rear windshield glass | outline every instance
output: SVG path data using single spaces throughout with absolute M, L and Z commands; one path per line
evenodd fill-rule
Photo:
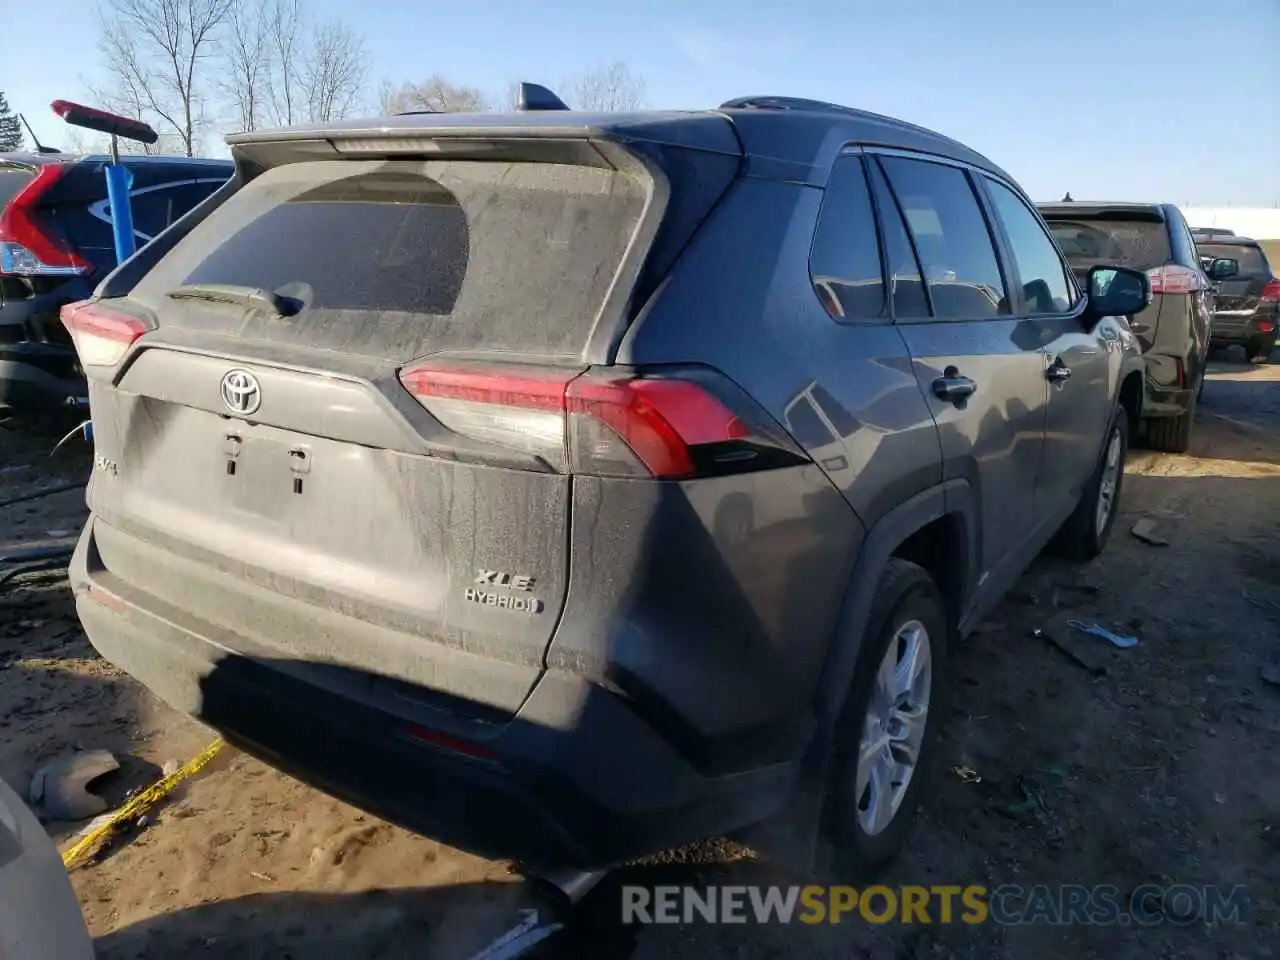
M 1256 246 L 1241 244 L 1215 244 L 1197 243 L 1197 252 L 1200 257 L 1234 259 L 1239 262 L 1239 277 L 1271 277 L 1271 269 L 1261 249 Z
M 647 186 L 634 177 L 611 170 L 566 165 L 464 161 L 323 161 L 288 165 L 268 171 L 231 198 L 158 263 L 131 295 L 157 310 L 161 323 L 403 361 L 445 348 L 567 356 L 580 354 L 646 206 Z M 243 312 L 232 306 L 166 299 L 165 293 L 180 286 L 213 284 L 260 288 L 301 301 L 303 309 L 295 315 L 242 328 Z
M 1071 220 L 1054 219 L 1047 221 L 1050 229 L 1072 266 L 1088 266 L 1101 263 L 1145 270 L 1171 262 L 1172 254 L 1167 229 L 1163 222 L 1101 218 L 1080 218 Z
M 26 170 L 4 169 L 0 168 L 0 208 L 4 207 L 12 197 L 26 185 L 32 178 L 33 174 Z

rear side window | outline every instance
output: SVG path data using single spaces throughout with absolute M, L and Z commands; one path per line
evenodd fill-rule
M 1199 257 L 1236 259 L 1239 263 L 1239 278 L 1271 278 L 1272 274 L 1270 266 L 1261 248 L 1257 246 L 1241 244 L 1211 244 L 1201 243 L 1197 245 Z
M 936 315 L 941 318 L 982 319 L 1011 313 L 996 253 L 984 216 L 966 174 L 958 168 L 930 162 L 887 157 L 881 161 L 903 213 L 921 263 Z
M 823 197 L 812 249 L 810 268 L 815 289 L 830 314 L 841 319 L 870 319 L 883 317 L 887 313 L 880 251 L 875 219 L 862 160 L 856 157 L 841 157 L 835 163 Z
M 874 164 L 869 168 L 873 191 L 879 212 L 889 279 L 892 311 L 895 318 L 924 318 L 932 316 L 922 277 L 921 270 L 896 201 L 879 168 Z
M 997 216 L 1004 228 L 1022 287 L 1024 309 L 1031 314 L 1046 314 L 1068 313 L 1072 308 L 1074 298 L 1063 261 L 1038 219 L 1023 200 L 1005 185 L 989 178 L 984 178 Z
M 1073 267 L 1086 268 L 1100 264 L 1124 266 L 1143 271 L 1169 263 L 1173 256 L 1166 225 L 1162 220 L 1091 217 L 1070 219 L 1054 219 L 1049 221 L 1050 230 Z
M 178 309 L 164 294 L 181 285 L 232 285 L 262 288 L 303 302 L 298 315 L 271 321 L 239 335 L 401 361 L 446 348 L 570 357 L 581 353 L 644 212 L 649 184 L 617 171 L 567 165 L 469 161 L 318 161 L 276 167 L 248 184 L 199 225 L 144 278 L 132 295 L 157 310 L 163 324 L 229 333 L 239 332 L 243 316 L 226 306 L 184 300 Z

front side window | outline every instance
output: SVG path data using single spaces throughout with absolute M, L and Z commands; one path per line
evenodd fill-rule
M 987 178 L 987 186 L 996 213 L 1004 227 L 1022 286 L 1024 309 L 1030 314 L 1054 314 L 1071 312 L 1073 306 L 1073 291 L 1066 274 L 1066 268 L 1056 247 L 1026 203 L 1004 184 Z
M 931 162 L 885 156 L 881 162 L 904 215 L 924 272 L 936 317 L 958 319 L 984 319 L 1010 314 L 1010 307 L 995 248 L 984 217 L 966 173 L 958 168 Z

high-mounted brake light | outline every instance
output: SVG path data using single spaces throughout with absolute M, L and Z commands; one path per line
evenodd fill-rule
M 536 455 L 557 470 L 606 476 L 646 476 L 665 479 L 687 478 L 700 474 L 699 451 L 715 450 L 719 463 L 748 462 L 756 457 L 751 443 L 764 441 L 706 387 L 689 379 L 646 379 L 628 375 L 439 365 L 430 362 L 403 369 L 400 379 L 405 387 L 443 425 L 458 434 Z
M 90 265 L 57 233 L 39 208 L 42 198 L 67 171 L 67 164 L 50 163 L 41 166 L 31 180 L 13 197 L 0 213 L 0 274 L 23 276 L 45 276 L 78 275 L 90 271 Z
M 1177 264 L 1169 264 L 1149 269 L 1147 273 L 1153 293 L 1168 294 L 1190 293 L 1202 289 L 1205 285 L 1198 271 Z
M 148 324 L 140 318 L 106 307 L 100 302 L 86 300 L 68 304 L 61 308 L 60 317 L 72 338 L 82 367 L 109 367 L 119 363 L 133 342 L 149 329 Z

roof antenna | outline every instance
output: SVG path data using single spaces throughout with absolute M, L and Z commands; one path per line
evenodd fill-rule
M 18 117 L 27 130 L 39 154 L 57 154 L 61 152 L 59 149 L 42 145 L 34 131 L 23 115 L 19 112 Z
M 569 106 L 550 90 L 546 87 L 535 83 L 521 82 L 519 85 L 518 110 L 522 112 L 532 111 L 569 110 Z
M 1068 191 L 1063 198 L 1062 202 L 1074 202 L 1073 199 Z

